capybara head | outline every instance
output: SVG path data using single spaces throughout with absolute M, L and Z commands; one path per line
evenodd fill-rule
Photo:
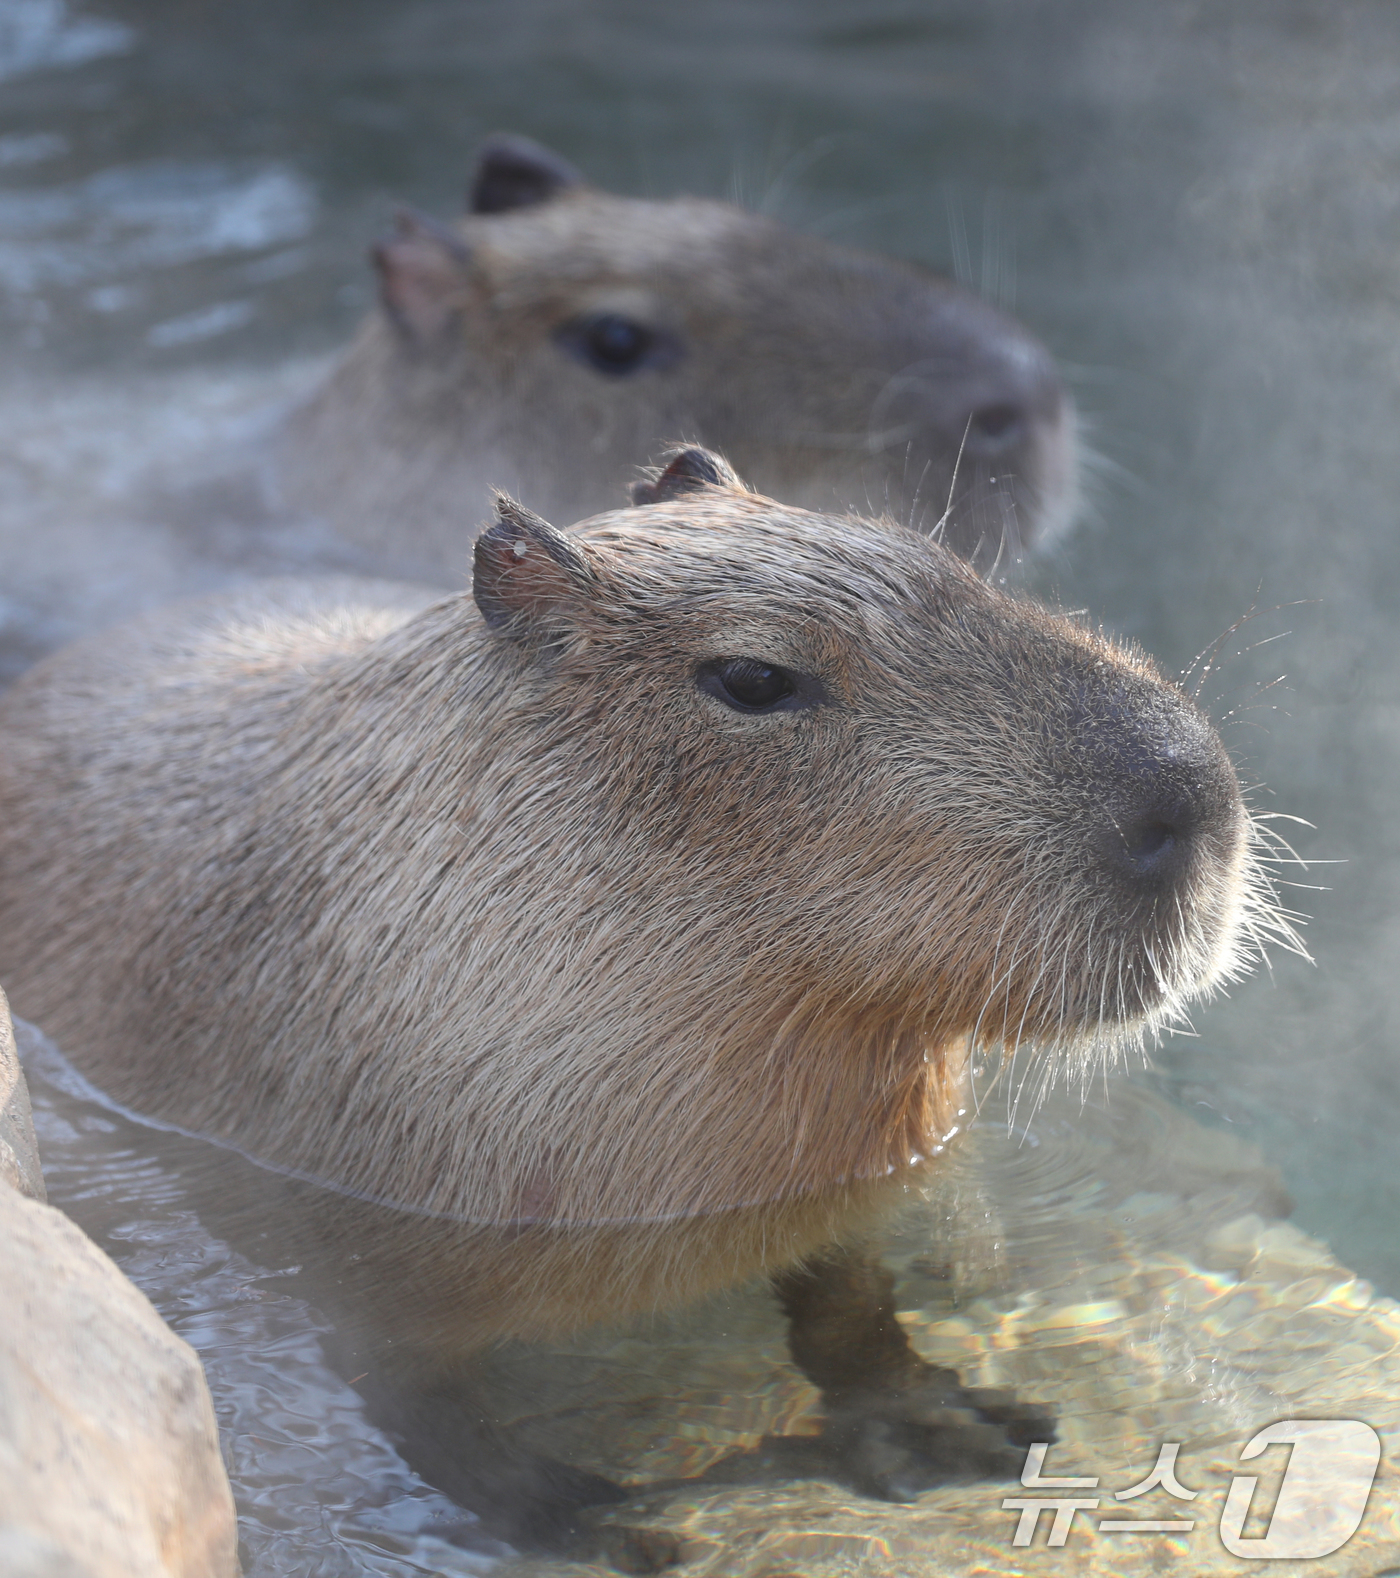
M 0 765 L 0 965 L 16 1000 L 127 1100 L 365 1194 L 471 1222 L 557 1225 L 689 1218 L 846 1191 L 903 1173 L 960 1122 L 968 1049 L 1033 1044 L 1061 1063 L 1141 1036 L 1234 969 L 1274 913 L 1231 762 L 1204 716 L 1143 655 L 996 589 L 947 549 L 900 526 L 806 513 L 746 491 L 718 457 L 687 449 L 636 490 L 641 503 L 560 532 L 507 498 L 476 545 L 473 590 L 414 612 L 374 585 L 270 589 L 164 616 L 59 655 L 21 680 L 0 711 L 8 751 Z
M 331 470 L 324 486 L 333 493 L 350 467 L 358 495 L 374 493 L 378 534 L 396 532 L 410 559 L 433 515 L 449 533 L 484 484 L 520 491 L 540 510 L 568 521 L 616 505 L 618 478 L 680 439 L 722 450 L 757 488 L 807 507 L 887 514 L 941 538 L 984 567 L 1062 526 L 1075 509 L 1074 409 L 1046 349 L 1020 325 L 968 291 L 913 265 L 825 243 L 728 204 L 687 198 L 644 202 L 595 190 L 568 163 L 525 139 L 499 135 L 483 148 L 464 219 L 451 229 L 409 212 L 375 252 L 383 311 L 327 390 L 316 419 L 297 438 L 296 466 Z
M 628 863 L 697 946 L 697 966 L 726 955 L 747 1014 L 781 1003 L 789 1022 L 876 1024 L 936 1045 L 971 1035 L 1076 1048 L 1158 1026 L 1240 962 L 1241 917 L 1253 891 L 1250 827 L 1232 765 L 1210 723 L 1146 656 L 989 587 L 959 559 L 887 526 L 814 516 L 748 493 L 717 457 L 688 449 L 634 493 L 644 512 L 602 516 L 565 537 L 508 499 L 477 546 L 474 597 L 498 639 L 513 691 L 548 727 L 552 781 L 589 787 L 588 841 L 601 861 Z

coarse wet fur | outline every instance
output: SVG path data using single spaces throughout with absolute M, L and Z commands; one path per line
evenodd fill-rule
M 280 583 L 169 610 L 56 654 L 0 700 L 0 972 L 16 1005 L 121 1102 L 223 1141 L 284 1171 L 316 1253 L 333 1260 L 358 1368 L 397 1375 L 398 1419 L 450 1482 L 465 1458 L 445 1419 L 475 1431 L 463 1364 L 488 1341 L 665 1307 L 763 1272 L 778 1273 L 797 1360 L 822 1389 L 853 1482 L 894 1495 L 913 1485 L 908 1458 L 1006 1473 L 1010 1442 L 1046 1438 L 1046 1420 L 914 1358 L 858 1243 L 965 1121 L 968 1054 L 1029 1041 L 1060 1067 L 1133 1040 L 1235 969 L 1271 914 L 1233 768 L 1205 718 L 1145 657 L 989 586 L 947 549 L 894 525 L 810 514 L 745 491 L 718 458 L 686 450 L 637 492 L 647 503 L 559 532 L 506 498 L 477 544 L 473 592 L 444 598 L 379 582 Z M 493 1438 L 477 1446 L 532 1509 L 512 1534 L 539 1532 L 542 1500 L 588 1501 L 593 1491 L 518 1467 Z
M 759 490 L 811 508 L 885 513 L 942 538 L 984 568 L 1060 531 L 1077 508 L 1074 407 L 1045 348 L 1023 327 L 971 293 L 917 266 L 826 243 L 729 204 L 683 197 L 662 201 L 627 199 L 594 189 L 563 159 L 519 137 L 496 136 L 483 148 L 465 218 L 450 228 L 409 212 L 375 252 L 382 302 L 325 386 L 291 422 L 278 462 L 286 502 L 322 517 L 379 565 L 416 578 L 460 586 L 471 552 L 462 517 L 488 486 L 523 494 L 548 518 L 569 521 L 617 506 L 620 478 L 680 439 L 720 449 Z

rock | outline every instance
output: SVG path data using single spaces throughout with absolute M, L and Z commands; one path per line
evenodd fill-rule
M 0 1572 L 7 1578 L 94 1578 L 92 1569 L 50 1541 L 18 1527 L 0 1527 Z
M 6 999 L 0 990 L 0 1182 L 40 1202 L 46 1198 L 26 1085 L 16 1052 L 14 1034 Z M 0 1570 L 8 1574 L 11 1569 L 6 1565 Z
M 72 1222 L 45 1203 L 27 1093 L 15 1052 L 10 1017 L 0 994 L 0 1573 L 6 1578 L 234 1578 L 238 1571 L 234 1502 L 222 1461 L 212 1403 L 195 1351 L 169 1330 L 149 1302 Z

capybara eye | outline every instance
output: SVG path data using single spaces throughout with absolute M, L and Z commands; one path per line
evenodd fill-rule
M 645 328 L 625 318 L 614 315 L 602 315 L 591 324 L 586 334 L 588 348 L 595 363 L 604 369 L 612 371 L 627 370 L 635 365 L 645 356 L 651 337 Z
M 672 337 L 618 313 L 598 313 L 581 316 L 556 331 L 556 340 L 567 351 L 598 372 L 617 377 L 628 375 L 642 368 L 668 366 L 679 355 L 679 347 Z
M 794 676 L 788 670 L 748 657 L 718 660 L 702 665 L 696 676 L 700 687 L 736 710 L 748 712 L 769 711 L 791 706 L 799 701 L 799 687 Z

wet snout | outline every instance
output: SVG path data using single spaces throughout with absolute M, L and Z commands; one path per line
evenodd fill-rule
M 1244 816 L 1236 773 L 1212 727 L 1189 703 L 1167 688 L 1126 682 L 1118 689 L 1084 704 L 1077 729 L 1085 780 L 1091 787 L 1087 834 L 1094 866 L 1136 910 L 1143 899 L 1156 909 L 1163 900 L 1183 902 L 1185 886 L 1210 888 L 1227 883 L 1235 866 L 1244 832 Z
M 962 402 L 955 402 L 949 425 L 956 428 L 965 459 L 993 463 L 1020 455 L 1045 431 L 1057 428 L 1065 413 L 1067 394 L 1049 353 L 1020 327 L 998 313 L 987 311 L 974 326 L 976 333 L 968 358 L 971 364 Z
M 889 451 L 907 449 L 910 481 L 918 480 L 917 499 L 910 500 L 924 530 L 948 511 L 941 535 L 947 544 L 965 557 L 979 558 L 979 549 L 1014 553 L 1054 533 L 1074 512 L 1075 463 L 1073 406 L 1048 350 L 1019 324 L 975 297 L 961 293 L 940 312 L 929 336 L 937 351 L 906 363 L 886 384 L 872 412 L 872 430 Z

